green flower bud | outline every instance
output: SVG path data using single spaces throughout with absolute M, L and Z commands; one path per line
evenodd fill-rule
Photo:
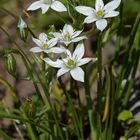
M 6 54 L 4 57 L 4 64 L 8 72 L 14 76 L 15 76 L 16 72 L 16 61 L 13 55 L 11 54 Z
M 21 40 L 26 41 L 28 34 L 28 29 L 27 25 L 24 20 L 20 17 L 17 27 L 18 27 L 17 30 L 18 35 L 20 36 Z

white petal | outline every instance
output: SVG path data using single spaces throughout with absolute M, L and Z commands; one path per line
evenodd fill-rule
M 28 10 L 29 10 L 33 11 L 42 7 L 43 3 L 39 1 L 37 1 L 33 3 L 28 7 L 27 11 Z
M 56 61 L 52 61 L 52 60 L 48 58 L 44 58 L 43 60 L 48 64 L 53 67 L 58 68 L 59 68 L 63 67 L 63 63 L 62 60 L 58 59 Z
M 68 49 L 65 51 L 67 56 L 70 58 L 71 58 L 71 53 Z
M 49 4 L 45 4 L 41 7 L 42 11 L 42 14 L 46 13 L 48 10 L 50 6 Z
M 49 48 L 50 48 L 56 45 L 58 40 L 57 38 L 53 38 L 47 42 L 49 46 Z
M 72 42 L 70 41 L 60 41 L 60 42 L 65 44 L 67 46 Z
M 66 27 L 69 34 L 72 35 L 74 31 L 73 27 L 71 25 L 67 24 L 67 27 Z
M 85 52 L 84 44 L 83 43 L 79 43 L 76 48 L 73 54 L 73 58 L 75 59 L 76 57 L 77 61 L 81 59 L 83 56 Z
M 89 15 L 89 16 L 85 18 L 84 23 L 91 23 L 98 20 L 98 19 L 95 14 L 91 14 L 93 15 Z
M 113 17 L 120 15 L 119 14 L 119 12 L 117 11 L 109 11 L 105 16 L 104 14 L 104 18 Z
M 51 8 L 56 11 L 61 12 L 67 11 L 66 7 L 60 2 L 59 1 L 55 1 L 51 4 Z
M 85 58 L 81 59 L 78 63 L 77 66 L 81 66 L 91 61 L 93 58 Z
M 39 35 L 39 39 L 42 43 L 46 42 L 47 38 L 48 39 L 46 34 L 44 33 L 40 33 Z
M 118 7 L 120 4 L 121 0 L 114 0 L 108 3 L 104 6 L 104 10 L 107 11 L 105 12 L 115 10 L 117 7 L 118 9 Z
M 58 47 L 54 47 L 49 49 L 48 48 L 47 53 L 63 53 L 65 50 L 62 48 Z
M 83 30 L 79 30 L 81 31 L 76 31 L 73 33 L 72 38 L 74 38 L 78 36 L 82 33 Z
M 32 39 L 40 48 L 42 44 L 40 40 L 32 37 Z
M 51 34 L 55 35 L 53 36 L 57 38 L 62 38 L 62 34 L 57 32 L 55 32 Z
M 85 36 L 80 36 L 82 37 L 78 37 L 71 40 L 71 42 L 78 42 L 82 40 L 87 39 L 87 37 Z
M 64 67 L 60 69 L 59 69 L 57 73 L 57 77 L 59 77 L 68 72 L 70 69 L 66 68 L 68 67 Z
M 107 24 L 107 21 L 105 19 L 101 19 L 97 21 L 96 20 L 96 25 L 99 30 L 102 31 L 106 28 Z
M 72 69 L 70 72 L 71 75 L 74 80 L 84 82 L 84 71 L 79 67 L 75 67 L 77 68 Z
M 27 25 L 24 20 L 20 17 L 17 27 L 21 29 L 27 28 Z
M 63 28 L 63 34 L 68 34 L 68 32 L 71 36 L 73 34 L 74 30 L 72 26 L 68 24 L 65 24 Z
M 103 0 L 96 0 L 95 6 L 96 10 L 101 9 L 105 6 L 104 5 Z
M 94 14 L 94 9 L 90 7 L 84 6 L 78 6 L 76 7 L 75 7 L 77 12 L 78 12 L 86 16 L 91 15 L 93 12 Z
M 39 47 L 34 47 L 30 49 L 30 51 L 36 53 L 43 52 L 43 50 Z

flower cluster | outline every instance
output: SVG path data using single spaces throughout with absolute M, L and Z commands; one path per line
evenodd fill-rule
M 52 35 L 50 39 L 47 34 L 43 33 L 40 34 L 38 39 L 36 38 L 32 38 L 36 45 L 36 46 L 30 49 L 31 52 L 38 53 L 42 52 L 47 53 L 53 53 L 60 54 L 55 61 L 51 60 L 52 59 L 48 57 L 43 59 L 46 63 L 55 68 L 59 68 L 59 69 L 57 73 L 57 77 L 61 76 L 69 71 L 72 77 L 72 78 L 78 81 L 84 82 L 84 71 L 79 67 L 91 61 L 91 60 L 94 62 L 98 59 L 94 58 L 83 58 L 85 50 L 83 40 L 88 38 L 87 37 L 80 34 L 84 31 L 82 30 L 75 30 L 72 25 L 68 24 L 65 24 L 63 28 L 63 29 L 58 32 L 52 32 L 48 34 Z M 79 6 L 75 7 L 76 11 L 83 15 L 88 16 L 84 19 L 84 23 L 91 23 L 96 22 L 96 25 L 99 30 L 102 31 L 107 27 L 107 22 L 106 18 L 118 16 L 119 12 L 114 10 L 120 5 L 121 0 L 114 0 L 110 2 L 105 5 L 104 4 L 102 0 L 96 0 L 95 7 L 95 9 L 91 7 L 85 6 Z M 33 11 L 41 8 L 43 14 L 47 12 L 50 8 L 55 11 L 60 12 L 67 12 L 67 9 L 63 3 L 57 0 L 40 0 L 31 4 L 27 10 Z M 69 50 L 69 48 L 70 44 L 74 44 L 74 42 L 78 44 L 75 49 L 73 53 Z
M 70 73 L 73 78 L 74 79 L 78 81 L 84 82 L 84 71 L 79 67 L 91 61 L 92 60 L 93 62 L 96 61 L 96 58 L 82 58 L 84 55 L 85 50 L 83 42 L 78 43 L 73 54 L 67 49 L 68 45 L 72 43 L 81 41 L 87 37 L 83 36 L 79 36 L 82 31 L 75 31 L 71 25 L 67 24 L 65 24 L 62 31 L 60 29 L 60 32 L 51 32 L 50 34 L 54 36 L 50 39 L 48 38 L 47 34 L 43 33 L 40 34 L 38 39 L 36 38 L 32 38 L 36 46 L 30 49 L 31 52 L 38 53 L 42 52 L 47 53 L 51 53 L 64 54 L 59 56 L 61 57 L 55 61 L 53 61 L 49 58 L 48 57 L 43 59 L 45 62 L 51 66 L 56 68 L 60 68 L 57 73 L 57 77 L 59 77 L 67 72 L 71 72 Z

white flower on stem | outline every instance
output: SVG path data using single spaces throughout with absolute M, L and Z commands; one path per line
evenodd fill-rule
M 29 10 L 33 11 L 41 8 L 42 10 L 42 12 L 43 14 L 47 12 L 49 8 L 50 8 L 56 11 L 61 12 L 67 11 L 66 7 L 59 1 L 57 0 L 39 0 L 31 4 L 27 10 Z
M 67 57 L 60 59 L 55 60 L 57 61 L 52 61 L 52 60 L 48 58 L 44 58 L 43 60 L 48 64 L 53 67 L 58 68 L 60 68 L 57 73 L 57 77 L 59 77 L 68 72 L 70 72 L 71 75 L 73 79 L 79 81 L 84 82 L 84 72 L 81 68 L 80 66 L 81 66 L 91 61 L 92 59 L 94 62 L 98 59 L 94 58 L 82 58 L 84 54 L 85 50 L 84 48 L 84 44 L 83 43 L 79 43 L 76 48 L 74 52 L 73 51 L 73 55 L 69 50 L 66 50 Z
M 114 17 L 119 15 L 119 12 L 114 10 L 116 9 L 116 7 L 117 9 L 120 4 L 121 0 L 114 0 L 110 2 L 105 5 L 104 6 L 103 0 L 96 0 L 95 7 L 95 9 L 90 7 L 84 6 L 77 6 L 76 9 L 78 12 L 86 16 L 87 16 L 84 21 L 84 23 L 89 23 L 96 22 L 96 25 L 99 30 L 102 31 L 106 28 L 107 24 L 107 22 L 106 18 Z
M 76 31 L 75 31 L 71 25 L 67 24 L 65 24 L 63 28 L 64 29 L 60 31 L 62 32 L 56 32 L 52 33 L 56 39 L 57 38 L 59 39 L 57 40 L 61 43 L 64 43 L 66 46 L 73 42 L 78 42 L 84 39 L 88 39 L 87 38 L 86 36 L 78 36 L 81 34 L 82 30 Z
M 41 33 L 40 35 L 39 33 L 39 38 L 40 39 L 32 38 L 34 42 L 35 42 L 37 46 L 30 49 L 31 52 L 37 53 L 41 52 L 50 53 L 61 53 L 65 51 L 64 48 L 60 47 L 54 47 L 57 43 L 57 39 L 55 38 L 49 39 L 51 40 L 48 39 L 46 34 L 45 33 Z

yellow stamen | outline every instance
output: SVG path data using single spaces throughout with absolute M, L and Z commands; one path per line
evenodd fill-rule
M 102 10 L 98 10 L 96 14 L 97 14 L 98 17 L 102 17 L 103 15 L 103 11 Z
M 43 47 L 45 50 L 48 46 L 48 44 L 46 42 L 44 45 L 43 43 Z
M 68 33 L 64 35 L 64 39 L 66 40 L 70 40 L 70 38 L 71 38 L 69 34 Z
M 67 62 L 67 64 L 69 67 L 73 67 L 74 65 L 74 61 L 71 59 L 70 58 Z

